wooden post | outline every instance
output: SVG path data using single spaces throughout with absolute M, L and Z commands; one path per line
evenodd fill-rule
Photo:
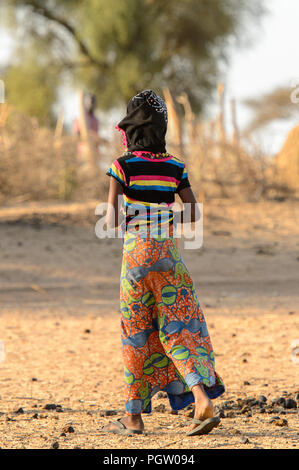
M 172 97 L 170 90 L 166 87 L 163 92 L 166 104 L 168 111 L 170 132 L 171 138 L 171 144 L 178 148 L 180 153 L 184 152 L 183 151 L 182 138 L 182 134 L 181 123 L 177 112 L 175 103 Z
M 218 101 L 219 105 L 218 122 L 218 138 L 219 142 L 224 143 L 226 142 L 225 120 L 224 111 L 225 113 L 224 104 L 224 87 L 223 83 L 219 83 L 218 86 Z
M 80 139 L 82 140 L 84 152 L 84 156 L 87 161 L 88 166 L 93 170 L 98 171 L 98 167 L 97 162 L 96 153 L 91 141 L 88 128 L 84 103 L 84 94 L 82 90 L 79 90 L 79 119 Z
M 233 134 L 232 143 L 235 147 L 239 148 L 240 140 L 239 130 L 237 122 L 236 111 L 236 101 L 237 100 L 233 99 L 231 101 L 231 114 L 232 118 Z

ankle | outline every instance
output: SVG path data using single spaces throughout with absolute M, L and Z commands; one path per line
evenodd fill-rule
M 138 415 L 129 415 L 127 416 L 130 422 L 131 421 L 133 423 L 138 423 L 142 422 L 142 419 L 140 414 Z

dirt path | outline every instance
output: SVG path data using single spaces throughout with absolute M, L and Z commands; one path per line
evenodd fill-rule
M 291 341 L 298 340 L 299 284 L 299 203 L 266 203 L 234 205 L 222 202 L 204 205 L 204 243 L 200 250 L 183 250 L 183 256 L 192 276 L 205 314 L 216 355 L 217 370 L 225 381 L 227 391 L 216 403 L 223 417 L 221 425 L 208 436 L 188 439 L 184 434 L 190 410 L 171 415 L 168 400 L 163 397 L 154 397 L 152 415 L 145 417 L 147 434 L 136 438 L 105 435 L 100 432 L 101 425 L 122 414 L 122 369 L 118 305 L 121 240 L 99 240 L 94 233 L 96 201 L 85 204 L 35 204 L 0 210 L 0 339 L 5 355 L 0 363 L 0 448 L 49 448 L 57 441 L 60 448 L 161 448 L 292 448 L 296 446 L 299 434 L 297 409 L 288 407 L 298 392 L 298 365 L 291 360 Z M 246 412 L 244 400 L 261 396 L 267 399 L 265 406 L 250 400 Z M 48 404 L 62 405 L 50 410 L 43 408 Z M 281 403 L 271 404 L 271 399 L 281 398 Z

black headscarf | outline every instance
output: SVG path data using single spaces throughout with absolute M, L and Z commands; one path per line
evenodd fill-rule
M 127 146 L 129 151 L 140 151 L 144 150 L 154 153 L 165 153 L 166 149 L 165 134 L 166 136 L 168 118 L 166 105 L 162 98 L 157 95 L 151 90 L 144 90 L 132 98 L 127 105 L 127 115 L 118 123 L 118 128 L 122 129 L 126 134 Z

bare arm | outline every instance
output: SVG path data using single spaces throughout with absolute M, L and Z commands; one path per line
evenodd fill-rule
M 186 222 L 195 222 L 200 219 L 200 212 L 197 206 L 197 202 L 191 187 L 187 187 L 178 192 L 178 194 L 180 198 L 184 205 L 186 204 L 190 204 L 191 210 L 191 220 L 184 220 L 184 215 L 185 209 L 177 213 L 176 214 L 176 218 L 177 222 L 181 223 Z
M 108 208 L 106 216 L 106 221 L 108 228 L 114 228 L 119 226 L 122 222 L 122 217 L 120 216 L 119 203 L 120 203 L 119 196 L 123 194 L 123 189 L 121 185 L 114 177 L 110 177 L 110 184 L 108 198 Z

